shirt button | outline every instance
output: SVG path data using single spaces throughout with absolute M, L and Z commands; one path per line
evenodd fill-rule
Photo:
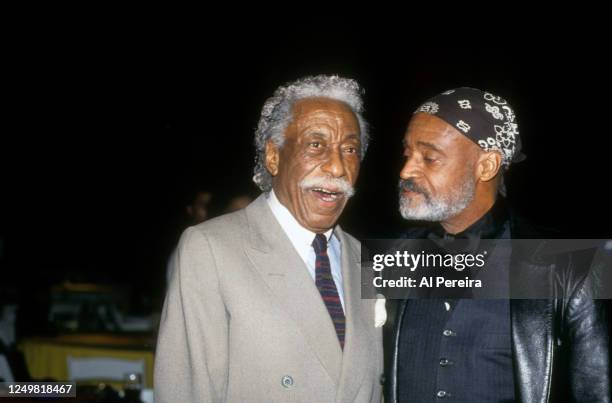
M 449 397 L 451 396 L 450 393 L 447 392 L 443 390 L 439 390 L 436 394 L 436 397 L 441 398 Z
M 453 364 L 454 363 L 450 360 L 443 358 L 444 359 L 440 359 L 439 364 L 443 367 L 449 366 Z
M 454 336 L 457 334 L 453 331 L 448 329 L 446 329 L 443 331 L 443 335 L 447 337 Z

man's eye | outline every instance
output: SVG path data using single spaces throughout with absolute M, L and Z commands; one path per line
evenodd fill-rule
M 436 159 L 428 157 L 424 157 L 424 161 L 428 163 L 432 163 L 436 161 Z
M 349 146 L 345 148 L 345 152 L 352 154 L 357 153 L 357 148 L 353 146 Z
M 307 145 L 311 148 L 320 148 L 322 143 L 314 141 L 316 142 L 311 142 Z

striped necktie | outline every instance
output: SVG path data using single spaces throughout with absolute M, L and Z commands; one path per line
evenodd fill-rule
M 331 272 L 331 268 L 329 258 L 327 252 L 327 238 L 322 234 L 316 234 L 315 238 L 312 244 L 316 254 L 316 260 L 315 265 L 316 271 L 315 282 L 333 322 L 342 350 L 344 346 L 346 321 L 340 298 Z

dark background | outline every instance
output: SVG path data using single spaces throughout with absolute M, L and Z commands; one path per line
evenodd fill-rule
M 258 193 L 250 180 L 254 158 L 253 135 L 261 106 L 278 85 L 302 76 L 324 73 L 355 77 L 365 89 L 366 117 L 371 125 L 372 141 L 358 181 L 358 192 L 340 220 L 344 227 L 359 237 L 392 236 L 404 226 L 397 212 L 396 184 L 401 163 L 401 138 L 412 111 L 427 97 L 457 86 L 475 86 L 505 97 L 515 107 L 527 160 L 511 168 L 507 180 L 510 201 L 522 215 L 545 226 L 558 228 L 566 237 L 609 238 L 612 234 L 609 196 L 610 138 L 609 64 L 605 59 L 605 47 L 587 47 L 570 36 L 553 35 L 518 43 L 501 39 L 487 43 L 439 41 L 424 34 L 394 34 L 395 42 L 357 29 L 322 33 L 309 29 L 263 30 L 253 28 L 234 35 L 214 31 L 193 33 L 143 32 L 110 40 L 105 32 L 85 38 L 70 29 L 55 35 L 38 35 L 25 46 L 16 46 L 9 83 L 11 92 L 1 147 L 2 196 L 0 203 L 1 266 L 4 285 L 17 285 L 22 294 L 65 279 L 129 283 L 158 302 L 163 292 L 166 260 L 176 241 L 185 198 L 196 188 L 211 189 L 219 199 L 240 192 Z

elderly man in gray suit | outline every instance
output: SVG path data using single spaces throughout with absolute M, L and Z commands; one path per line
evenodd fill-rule
M 362 116 L 361 90 L 355 81 L 334 76 L 317 76 L 302 79 L 279 88 L 264 106 L 255 136 L 257 155 L 254 180 L 264 193 L 246 208 L 187 229 L 181 239 L 162 315 L 155 364 L 155 390 L 157 403 L 226 402 L 376 402 L 381 401 L 382 347 L 381 329 L 375 327 L 374 301 L 361 298 L 360 243 L 335 224 L 351 195 L 368 142 L 367 128 Z

